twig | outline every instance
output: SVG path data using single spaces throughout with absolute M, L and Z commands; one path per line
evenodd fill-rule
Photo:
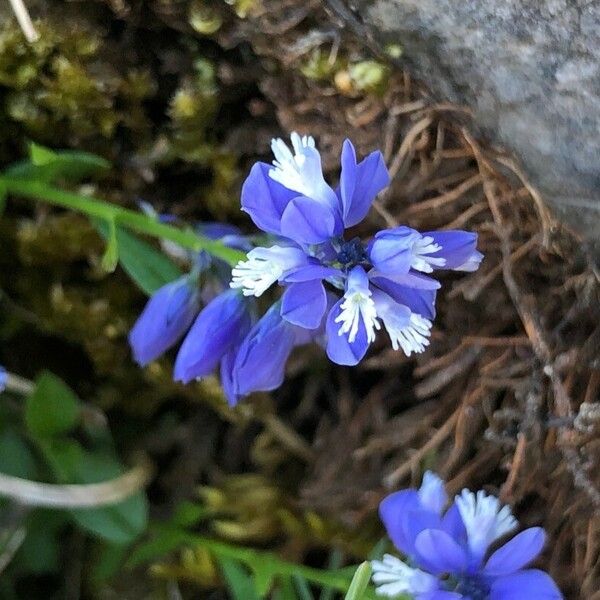
M 31 43 L 36 42 L 40 36 L 33 24 L 27 8 L 22 0 L 10 0 L 13 11 L 22 30 L 28 42 Z
M 90 484 L 74 484 L 60 485 L 37 482 L 0 473 L 0 495 L 8 498 L 23 505 L 52 508 L 73 508 L 96 507 L 118 503 L 142 489 L 149 481 L 151 474 L 151 467 L 147 464 L 135 467 L 128 472 L 114 479 L 100 483 Z
M 415 465 L 425 457 L 428 452 L 441 445 L 451 434 L 456 424 L 461 408 L 459 408 L 453 413 L 429 440 L 429 441 L 416 451 L 408 460 L 404 462 L 394 471 L 385 477 L 384 483 L 386 487 L 393 488 L 401 480 L 412 471 Z

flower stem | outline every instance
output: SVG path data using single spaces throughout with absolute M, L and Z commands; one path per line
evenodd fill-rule
M 100 200 L 59 189 L 40 181 L 36 181 L 0 176 L 0 187 L 8 193 L 36 200 L 41 200 L 51 204 L 76 211 L 118 225 L 140 233 L 171 241 L 194 251 L 199 251 L 203 250 L 232 265 L 245 258 L 244 253 L 228 247 L 217 241 L 206 238 L 197 234 L 193 231 L 181 229 L 158 221 L 147 215 Z

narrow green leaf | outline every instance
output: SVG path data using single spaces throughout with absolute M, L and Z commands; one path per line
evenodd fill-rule
M 35 438 L 42 438 L 61 434 L 69 431 L 75 427 L 79 419 L 80 413 L 80 403 L 77 397 L 65 383 L 50 372 L 44 372 L 37 378 L 35 388 L 31 395 L 26 399 L 25 412 L 25 422 L 29 432 Z
M 34 142 L 30 142 L 28 147 L 30 159 L 32 164 L 36 166 L 43 166 L 51 163 L 55 161 L 57 157 L 57 153 L 52 150 Z
M 371 572 L 371 566 L 370 562 L 366 561 L 360 565 L 356 571 L 344 600 L 362 600 L 370 580 Z
M 20 161 L 11 165 L 5 170 L 5 174 L 15 178 L 37 180 L 48 182 L 53 182 L 59 179 L 76 182 L 92 176 L 101 174 L 110 168 L 110 163 L 101 157 L 90 153 L 79 151 L 61 150 L 55 151 L 35 143 L 29 143 L 29 160 Z
M 113 219 L 108 222 L 108 230 L 107 245 L 101 263 L 104 270 L 109 273 L 113 272 L 115 270 L 119 260 L 119 245 L 117 235 L 117 230 L 116 221 Z
M 121 228 L 116 227 L 116 236 L 119 249 L 119 261 L 122 268 L 138 286 L 142 290 L 149 296 L 164 285 L 178 278 L 182 275 L 181 271 L 169 258 L 149 244 Z M 105 239 L 109 239 L 109 229 L 106 222 L 96 221 L 95 225 Z
M 313 596 L 309 585 L 305 578 L 299 575 L 293 575 L 293 581 L 298 594 L 299 600 L 313 600 Z
M 269 560 L 269 555 L 262 555 L 256 554 L 248 565 L 253 572 L 255 589 L 260 598 L 265 598 L 272 586 L 277 572 L 274 561 Z
M 255 590 L 255 586 L 249 573 L 239 562 L 229 558 L 220 558 L 218 561 L 232 598 L 234 600 L 261 600 Z
M 343 563 L 344 559 L 344 554 L 337 548 L 333 548 L 330 553 L 327 564 L 327 568 L 330 570 L 335 570 L 339 569 Z M 319 598 L 319 600 L 333 600 L 335 594 L 335 590 L 330 587 L 325 586 L 321 591 Z

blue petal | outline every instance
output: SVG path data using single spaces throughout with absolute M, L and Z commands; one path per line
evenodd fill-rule
M 421 233 L 424 236 L 432 237 L 435 243 L 441 245 L 441 250 L 427 255 L 436 258 L 445 258 L 446 264 L 442 267 L 432 267 L 436 268 L 451 269 L 462 266 L 471 256 L 476 249 L 478 235 L 475 233 L 459 230 L 449 230 L 447 231 L 434 231 Z
M 284 320 L 280 314 L 280 305 L 276 302 L 250 331 L 242 343 L 238 352 L 233 370 L 234 390 L 237 395 L 244 396 L 256 391 L 268 391 L 278 388 L 283 382 L 286 362 L 293 348 L 296 344 L 296 327 Z
M 335 235 L 341 235 L 340 224 L 333 210 L 325 203 L 303 196 L 299 196 L 291 201 L 285 209 L 281 218 L 281 234 L 301 244 L 318 244 L 326 241 Z
M 189 328 L 199 309 L 199 293 L 196 285 L 186 276 L 168 284 L 159 289 L 149 300 L 140 316 L 133 327 L 129 335 L 129 341 L 136 362 L 143 366 L 159 357 L 167 350 L 177 343 Z
M 231 347 L 222 358 L 220 366 L 220 377 L 223 390 L 229 406 L 233 407 L 239 402 L 240 397 L 235 388 L 235 380 L 233 375 L 235 363 L 239 347 Z
M 404 523 L 410 513 L 422 509 L 417 489 L 406 489 L 392 494 L 386 497 L 379 505 L 379 515 L 386 529 L 388 535 L 394 544 L 399 550 L 408 555 L 412 554 L 414 550 L 414 539 L 409 540 L 406 536 Z
M 531 569 L 518 572 L 499 579 L 492 583 L 489 599 L 492 600 L 530 600 L 534 598 L 537 600 L 561 600 L 563 597 L 560 591 L 550 576 L 541 570 Z
M 319 280 L 313 280 L 300 283 L 292 283 L 286 289 L 282 297 L 281 316 L 287 321 L 300 327 L 307 329 L 316 329 L 320 325 L 327 306 L 327 300 L 325 288 Z
M 320 280 L 327 279 L 328 277 L 341 276 L 342 272 L 338 269 L 332 267 L 328 267 L 320 264 L 310 264 L 287 272 L 281 279 L 282 282 L 287 283 L 296 283 L 310 281 L 319 279 Z
M 198 378 L 205 377 L 214 371 L 224 354 L 234 345 L 238 344 L 250 329 L 251 319 L 247 306 L 248 301 L 244 299 L 238 290 L 228 290 L 212 300 L 200 313 L 186 337 L 180 349 L 175 363 L 174 374 L 174 380 L 186 383 Z
M 496 576 L 511 574 L 532 562 L 539 554 L 542 550 L 545 543 L 546 537 L 544 530 L 539 527 L 534 527 L 525 530 L 514 537 L 494 552 L 488 560 L 485 566 L 484 571 L 487 575 Z
M 6 388 L 7 383 L 8 379 L 8 374 L 5 368 L 1 366 L 0 367 L 0 393 L 4 391 Z
M 227 236 L 241 235 L 241 230 L 237 227 L 233 225 L 216 222 L 202 222 L 195 227 L 198 233 L 212 240 L 219 240 Z
M 341 311 L 340 307 L 344 299 L 340 299 L 329 312 L 326 325 L 327 346 L 326 350 L 327 354 L 331 361 L 337 364 L 351 366 L 356 365 L 365 355 L 369 346 L 366 330 L 362 318 L 359 324 L 358 332 L 354 342 L 350 343 L 346 334 L 338 335 L 341 325 L 335 321 Z
M 388 274 L 401 275 L 409 272 L 412 259 L 412 250 L 413 240 L 415 236 L 419 236 L 418 232 L 408 227 L 403 226 L 392 229 L 384 230 L 377 233 L 369 244 L 368 251 L 371 262 L 376 270 L 384 274 Z
M 415 600 L 458 600 L 465 599 L 463 595 L 459 593 L 447 591 L 439 590 L 434 591 L 421 594 L 415 596 Z
M 241 193 L 241 202 L 242 210 L 248 213 L 257 227 L 268 233 L 279 234 L 281 230 L 280 225 L 281 217 L 285 208 L 292 199 L 298 197 L 298 193 L 289 190 L 271 178 L 268 173 L 273 167 L 268 164 L 260 162 L 254 165 L 243 185 Z
M 405 274 L 395 275 L 378 273 L 376 269 L 369 272 L 369 277 L 372 278 L 384 277 L 393 282 L 404 286 L 421 290 L 435 290 L 440 288 L 441 284 L 437 280 L 414 271 L 410 271 Z
M 424 289 L 413 288 L 396 283 L 384 277 L 376 277 L 371 279 L 372 283 L 391 297 L 398 303 L 407 306 L 411 311 L 431 320 L 435 319 L 435 303 L 437 291 Z
M 416 540 L 421 533 L 426 530 L 433 529 L 437 530 L 441 529 L 441 520 L 439 515 L 432 511 L 423 508 L 421 503 L 421 509 L 408 512 L 402 522 L 403 526 L 404 534 L 406 541 L 411 549 L 411 555 L 418 557 L 417 561 L 421 567 L 427 570 L 431 567 L 426 556 L 420 556 L 418 550 L 415 546 Z
M 377 194 L 383 189 L 389 185 L 389 175 L 382 154 L 377 151 L 370 154 L 357 165 L 355 149 L 349 140 L 344 141 L 341 158 L 342 170 L 340 180 L 340 193 L 343 209 L 343 218 L 346 228 L 351 227 L 362 221 L 367 214 Z
M 450 535 L 454 539 L 460 542 L 467 542 L 467 533 L 458 508 L 454 502 L 445 513 L 442 519 L 442 525 L 441 529 Z
M 433 569 L 438 573 L 461 573 L 466 569 L 468 558 L 464 549 L 444 531 L 432 529 L 425 529 L 417 537 L 415 541 L 415 548 L 421 558 L 427 561 L 428 567 Z

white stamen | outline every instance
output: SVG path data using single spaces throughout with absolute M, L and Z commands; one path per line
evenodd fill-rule
M 411 251 L 412 252 L 411 267 L 422 272 L 429 273 L 433 271 L 432 265 L 442 267 L 446 264 L 446 259 L 441 257 L 432 257 L 427 255 L 440 251 L 442 246 L 434 242 L 434 238 L 430 236 L 424 236 L 416 239 L 413 244 Z
M 363 321 L 366 331 L 368 343 L 375 341 L 375 330 L 379 330 L 381 326 L 377 319 L 377 314 L 374 302 L 371 297 L 371 291 L 367 289 L 349 289 L 344 295 L 344 301 L 340 306 L 341 312 L 335 320 L 336 323 L 342 323 L 337 335 L 342 335 L 348 332 L 348 339 L 349 343 L 353 343 L 357 336 L 361 319 Z
M 239 262 L 232 270 L 232 279 L 230 283 L 230 288 L 243 288 L 243 296 L 260 296 L 288 270 L 298 265 L 304 257 L 301 250 L 276 246 L 268 248 L 255 248 L 246 255 L 248 260 Z
M 271 140 L 271 148 L 275 158 L 273 162 L 274 167 L 269 172 L 270 177 L 287 188 L 300 194 L 329 203 L 336 198 L 334 193 L 324 180 L 321 165 L 320 156 L 315 146 L 315 139 L 311 136 L 301 136 L 294 132 L 290 136 L 294 154 L 281 138 Z
M 389 335 L 394 350 L 402 349 L 406 356 L 410 356 L 413 352 L 418 353 L 423 353 L 430 342 L 429 337 L 432 324 L 429 320 L 415 313 L 411 313 L 408 326 L 404 318 L 394 319 L 394 315 L 390 312 L 384 319 L 384 325 Z
M 400 560 L 392 555 L 387 554 L 383 556 L 383 561 L 372 561 L 372 579 L 376 586 L 376 593 L 381 596 L 394 597 L 404 593 L 417 594 L 424 594 L 438 590 L 438 585 L 437 578 L 430 574 L 419 569 L 410 567 Z
M 469 548 L 475 556 L 482 556 L 493 542 L 516 528 L 518 524 L 511 511 L 509 506 L 502 506 L 500 502 L 496 497 L 487 495 L 484 491 L 480 491 L 475 494 L 465 489 L 455 500 L 457 506 L 466 529 L 467 533 Z

